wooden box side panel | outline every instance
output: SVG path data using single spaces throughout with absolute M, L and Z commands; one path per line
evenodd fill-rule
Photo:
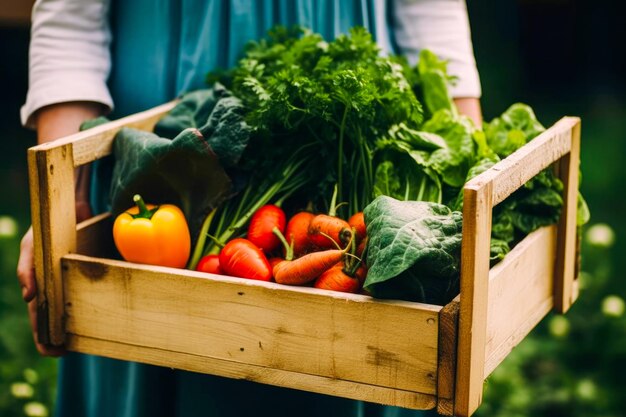
M 515 346 L 520 343 L 535 326 L 552 308 L 554 300 L 553 295 L 556 243 L 557 229 L 555 225 L 540 229 L 530 234 L 511 251 L 503 261 L 491 269 L 489 277 L 487 331 L 484 374 L 486 378 L 508 355 Z
M 63 261 L 65 285 L 66 331 L 71 334 L 118 343 L 161 350 L 165 356 L 175 352 L 226 361 L 244 366 L 251 365 L 432 395 L 436 394 L 438 347 L 438 315 L 441 307 L 413 303 L 372 301 L 368 296 L 339 294 L 308 288 L 288 288 L 278 285 L 218 276 L 211 280 L 203 273 L 99 259 L 78 255 L 68 255 Z
M 154 348 L 126 344 L 68 334 L 68 349 L 79 352 L 144 363 L 190 371 L 211 374 L 224 377 L 244 380 L 340 397 L 414 409 L 427 410 L 434 408 L 436 404 L 436 396 L 353 382 L 255 365 L 178 352 L 164 351 Z

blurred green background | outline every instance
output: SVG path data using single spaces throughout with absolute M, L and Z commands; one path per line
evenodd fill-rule
M 626 221 L 626 188 L 623 183 L 626 172 L 626 65 L 626 27 L 622 21 L 621 7 L 617 2 L 573 0 L 495 0 L 468 3 L 473 33 L 474 46 L 483 88 L 483 112 L 487 120 L 499 115 L 512 103 L 520 101 L 531 105 L 544 125 L 549 125 L 565 114 L 582 116 L 582 190 L 592 211 L 592 220 L 583 231 L 582 291 L 579 300 L 566 316 L 549 315 L 488 379 L 483 404 L 476 415 L 483 417 L 550 416 L 613 417 L 626 416 L 626 322 L 625 308 L 626 286 L 621 281 L 619 271 L 626 270 Z M 19 109 L 26 95 L 29 29 L 25 19 L 3 20 L 0 16 L 0 123 L 3 140 L 0 155 L 0 180 L 2 184 L 0 206 L 0 416 L 50 416 L 55 392 L 56 360 L 38 356 L 33 346 L 26 313 L 15 275 L 20 238 L 29 225 L 28 184 L 26 165 L 26 149 L 35 143 L 35 135 L 19 126 Z

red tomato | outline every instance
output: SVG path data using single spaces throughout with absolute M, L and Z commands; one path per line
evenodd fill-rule
M 219 255 L 207 255 L 201 258 L 196 267 L 197 272 L 198 271 L 216 274 L 224 274 L 220 266 L 219 259 Z
M 252 279 L 266 281 L 270 281 L 272 277 L 272 270 L 268 261 L 261 249 L 248 240 L 241 238 L 237 238 L 228 242 L 221 250 L 219 256 L 219 260 L 220 266 L 225 274 L 232 276 Z
M 267 253 L 277 249 L 281 243 L 279 239 L 273 232 L 274 227 L 278 228 L 282 234 L 285 232 L 286 216 L 284 212 L 280 207 L 273 205 L 265 205 L 258 209 L 252 216 L 248 230 L 247 238 L 258 247 Z
M 307 252 L 310 245 L 310 242 L 308 236 L 308 230 L 310 222 L 316 216 L 309 212 L 300 212 L 292 216 L 287 225 L 286 229 L 285 238 L 290 245 L 293 241 L 294 256 L 298 257 Z

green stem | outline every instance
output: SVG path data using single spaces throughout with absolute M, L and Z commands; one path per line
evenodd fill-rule
M 337 183 L 339 199 L 341 200 L 341 195 L 343 184 L 343 172 L 342 168 L 344 147 L 344 134 L 347 120 L 347 116 L 349 112 L 349 108 L 350 107 L 346 106 L 344 112 L 341 123 L 340 128 L 339 136 L 338 155 L 338 160 Z
M 194 250 L 192 256 L 187 265 L 187 269 L 195 270 L 196 266 L 203 254 L 204 247 L 206 240 L 206 236 L 213 218 L 214 218 L 216 211 L 214 208 L 206 217 L 202 224 Z
M 406 178 L 406 183 L 404 197 L 404 201 L 408 201 L 409 200 L 410 192 L 410 178 L 408 175 Z
M 272 184 L 268 181 L 260 184 L 251 183 L 247 186 L 233 217 L 225 213 L 220 220 L 219 226 L 218 230 L 214 233 L 217 237 L 216 242 L 225 243 L 247 223 L 251 217 L 259 208 L 268 203 L 279 193 L 284 191 L 288 194 L 292 193 L 296 191 L 309 181 L 308 180 L 301 168 L 309 160 L 302 156 L 302 153 L 313 144 L 306 144 L 297 149 L 285 164 L 280 174 L 279 180 Z M 213 244 L 207 252 L 209 254 L 216 254 L 220 251 L 218 245 Z M 255 200 L 249 201 L 249 195 L 255 195 L 260 192 L 264 193 L 259 197 L 255 197 Z M 230 226 L 223 228 L 223 222 Z
M 360 128 L 357 131 L 357 135 L 359 143 L 359 149 L 361 164 L 363 171 L 363 175 L 364 185 L 362 191 L 361 201 L 361 205 L 364 207 L 369 203 L 372 198 L 373 176 L 373 172 L 372 163 L 369 151 L 367 145 L 363 139 L 362 134 Z
M 417 201 L 423 201 L 424 191 L 425 193 L 426 179 L 426 175 L 423 175 L 422 178 L 418 194 L 417 199 Z
M 131 216 L 134 218 L 142 218 L 151 219 L 156 209 L 151 209 L 153 210 L 148 209 L 143 199 L 138 193 L 133 196 L 133 200 L 137 206 L 139 210 L 138 214 Z
M 286 251 L 285 260 L 289 261 L 293 260 L 294 255 L 293 240 L 291 244 L 289 244 L 284 236 L 277 227 L 272 228 L 272 232 L 276 235 L 283 245 Z

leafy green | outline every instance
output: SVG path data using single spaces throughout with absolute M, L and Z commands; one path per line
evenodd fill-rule
M 303 29 L 277 28 L 271 31 L 268 38 L 248 45 L 244 57 L 230 73 L 229 85 L 249 110 L 246 119 L 262 139 L 263 147 L 279 150 L 279 155 L 268 156 L 258 152 L 250 153 L 249 166 L 257 166 L 283 159 L 301 145 L 312 143 L 318 148 L 324 177 L 315 182 L 321 186 L 312 196 L 328 195 L 328 190 L 337 182 L 339 201 L 349 201 L 348 213 L 360 210 L 374 197 L 374 181 L 375 171 L 372 162 L 376 139 L 387 132 L 392 126 L 403 123 L 410 128 L 417 128 L 422 122 L 422 109 L 405 74 L 405 68 L 396 60 L 383 56 L 371 36 L 364 28 L 358 27 L 328 43 L 319 35 Z
M 183 95 L 179 103 L 164 117 L 156 125 L 154 131 L 160 137 L 173 138 L 186 128 L 196 127 L 207 140 L 208 144 L 217 155 L 224 166 L 228 167 L 236 165 L 239 161 L 249 141 L 251 129 L 244 120 L 244 108 L 240 99 L 234 97 L 220 84 L 215 84 L 212 88 L 194 91 Z
M 434 170 L 440 174 L 443 182 L 453 187 L 460 187 L 464 184 L 468 172 L 474 161 L 475 149 L 473 137 L 473 133 L 475 129 L 470 119 L 466 117 L 456 115 L 452 111 L 445 109 L 436 112 L 431 119 L 426 121 L 422 127 L 424 131 L 436 134 L 445 140 L 446 147 L 435 150 L 430 157 L 428 163 Z
M 397 134 L 397 130 L 393 129 L 390 132 L 391 136 L 377 141 L 374 161 L 375 173 L 374 192 L 375 196 L 386 195 L 401 200 L 407 200 L 428 201 L 441 203 L 442 197 L 442 187 L 439 175 L 429 167 L 427 161 L 430 155 L 427 151 L 417 148 L 414 135 L 408 135 L 401 139 Z M 432 142 L 416 142 L 426 148 L 432 147 L 432 143 L 436 141 L 434 136 L 429 138 Z
M 113 145 L 113 152 L 116 158 L 110 193 L 113 213 L 118 214 L 133 206 L 133 194 L 141 194 L 147 202 L 155 202 L 162 203 L 169 202 L 179 205 L 183 211 L 193 232 L 197 233 L 204 217 L 210 210 L 218 206 L 230 193 L 231 181 L 224 171 L 217 157 L 198 130 L 192 128 L 184 130 L 172 140 L 161 138 L 151 133 L 123 127 L 116 136 Z
M 368 273 L 364 286 L 374 297 L 402 299 L 432 303 L 445 303 L 458 289 L 459 264 L 461 240 L 462 216 L 460 212 L 454 212 L 444 205 L 426 202 L 408 201 L 399 201 L 389 197 L 382 196 L 375 199 L 364 211 L 365 220 L 369 242 L 367 258 Z
M 365 286 L 377 297 L 408 299 L 443 304 L 458 291 L 462 212 L 462 189 L 466 182 L 489 169 L 544 130 L 530 107 L 518 103 L 480 129 L 457 111 L 448 88 L 455 79 L 447 74 L 447 63 L 425 49 L 414 68 L 404 58 L 383 55 L 367 30 L 357 27 L 329 42 L 307 29 L 275 27 L 266 38 L 249 44 L 237 66 L 207 78 L 221 82 L 183 96 L 178 104 L 156 127 L 157 134 L 174 140 L 123 131 L 115 154 L 136 159 L 139 163 L 122 162 L 117 169 L 113 192 L 117 204 L 138 191 L 180 202 L 199 236 L 189 268 L 204 254 L 218 252 L 220 244 L 242 233 L 253 211 L 270 202 L 298 208 L 311 203 L 316 211 L 335 212 L 342 218 L 364 209 L 369 238 L 367 263 L 370 268 Z M 562 183 L 547 169 L 493 209 L 491 262 L 499 262 L 522 237 L 536 228 L 558 221 L 562 205 Z M 579 199 L 579 223 L 589 217 L 584 200 Z M 336 185 L 339 205 L 331 208 L 327 200 Z M 205 198 L 193 194 L 197 188 Z
M 543 171 L 510 196 L 503 204 L 510 210 L 514 226 L 518 230 L 522 233 L 527 234 L 541 227 L 558 222 L 563 204 L 562 194 L 563 190 L 563 183 L 554 175 L 552 171 L 547 169 Z
M 447 74 L 447 62 L 439 59 L 436 55 L 427 49 L 420 50 L 419 60 L 416 68 L 417 76 L 417 85 L 416 90 L 419 98 L 425 105 L 427 112 L 425 116 L 430 117 L 440 110 L 447 110 L 453 113 L 457 113 L 450 93 L 448 87 L 451 82 L 454 82 L 455 78 Z
M 484 123 L 483 128 L 487 138 L 487 142 L 492 150 L 496 152 L 500 157 L 505 157 L 512 153 L 535 137 L 545 129 L 537 119 L 533 111 L 528 105 L 517 103 L 511 106 L 499 117 L 494 119 L 488 123 Z

